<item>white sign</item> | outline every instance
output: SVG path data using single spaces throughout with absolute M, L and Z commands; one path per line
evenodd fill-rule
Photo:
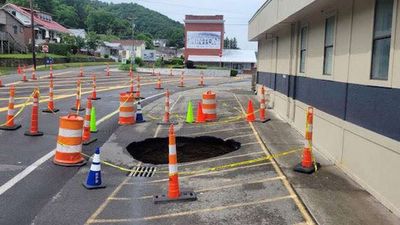
M 185 46 L 189 49 L 220 49 L 221 47 L 221 32 L 198 31 L 197 31 L 188 31 L 187 34 L 187 46 Z
M 155 61 L 156 59 L 156 51 L 154 50 L 144 50 L 143 53 L 143 60 L 146 61 Z

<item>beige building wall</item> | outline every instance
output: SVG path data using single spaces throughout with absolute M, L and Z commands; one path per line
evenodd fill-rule
M 375 0 L 349 0 L 321 1 L 320 8 L 315 7 L 315 11 L 309 11 L 301 15 L 296 14 L 290 21 L 289 25 L 286 23 L 277 27 L 272 23 L 278 23 L 275 17 L 280 12 L 271 15 L 267 13 L 277 11 L 277 1 L 272 0 L 270 9 L 269 5 L 253 19 L 254 23 L 250 20 L 249 33 L 249 39 L 258 39 L 259 51 L 258 71 L 309 77 L 319 79 L 387 87 L 400 88 L 400 16 L 400 4 L 395 0 L 395 12 L 393 16 L 393 22 L 391 52 L 391 60 L 389 72 L 389 79 L 385 81 L 370 80 L 373 25 L 374 21 L 374 8 Z M 396 214 L 400 216 L 400 142 L 343 120 L 322 111 L 316 107 L 314 121 L 314 144 L 316 149 L 337 165 Z M 308 105 L 300 101 L 292 99 L 281 93 L 271 90 L 267 93 L 271 93 L 270 99 L 276 113 L 303 134 L 305 125 L 305 112 Z M 325 18 L 336 15 L 333 73 L 329 76 L 323 75 L 324 35 L 325 31 Z M 298 31 L 301 26 L 308 26 L 308 44 L 306 62 L 306 71 L 303 75 L 299 73 L 299 44 Z M 266 27 L 273 28 L 271 31 L 261 30 Z M 308 5 L 311 0 L 303 5 Z M 277 16 L 283 20 L 283 16 Z

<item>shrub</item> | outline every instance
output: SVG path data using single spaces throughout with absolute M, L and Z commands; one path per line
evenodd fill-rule
M 129 71 L 130 69 L 131 64 L 120 64 L 118 68 L 120 70 L 125 71 Z M 136 65 L 133 65 L 132 69 L 134 70 L 132 71 L 136 71 Z
M 238 73 L 238 71 L 234 69 L 233 68 L 230 72 L 230 76 L 235 77 Z
M 182 58 L 175 57 L 173 58 L 170 60 L 169 59 L 169 64 L 176 65 L 184 65 L 184 62 Z
M 155 67 L 162 67 L 164 64 L 164 60 L 162 58 L 158 58 L 155 62 Z
M 139 66 L 143 66 L 144 62 L 143 64 L 143 61 L 141 57 L 135 57 L 134 62 L 135 60 L 135 64 Z
M 108 56 L 110 55 L 106 54 L 105 53 L 104 58 L 108 59 L 110 57 Z
M 74 52 L 74 48 L 76 51 L 77 47 L 75 46 L 67 44 L 53 43 L 49 43 L 48 45 L 49 49 L 49 53 L 60 55 L 66 55 Z

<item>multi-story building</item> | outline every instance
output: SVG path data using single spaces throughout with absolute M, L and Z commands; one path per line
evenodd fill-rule
M 258 61 L 257 84 L 268 86 L 274 111 L 299 131 L 304 132 L 305 111 L 308 106 L 313 106 L 316 112 L 314 119 L 314 139 L 315 149 L 331 160 L 397 215 L 400 215 L 400 180 L 398 174 L 400 170 L 400 8 L 400 0 L 267 0 L 249 21 L 249 40 L 258 41 Z
M 31 32 L 31 10 L 28 8 L 21 7 L 10 3 L 3 5 L 2 9 L 7 13 L 7 17 L 11 16 L 14 18 L 6 20 L 9 27 L 11 22 L 13 31 L 9 32 L 5 30 L 1 32 L 8 32 L 14 39 L 18 41 L 20 45 L 28 45 L 32 43 Z M 34 10 L 34 16 L 35 45 L 40 45 L 46 43 L 59 43 L 61 40 L 61 34 L 69 34 L 69 30 L 64 27 L 52 19 L 51 15 L 45 12 Z M 18 40 L 21 35 L 23 35 L 22 40 Z

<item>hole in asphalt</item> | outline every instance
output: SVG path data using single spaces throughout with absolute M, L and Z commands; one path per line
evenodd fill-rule
M 209 136 L 191 137 L 180 137 L 176 137 L 177 157 L 179 163 L 190 162 L 211 158 L 226 154 L 238 150 L 242 144 L 233 140 L 225 140 L 218 138 Z M 144 163 L 159 164 L 168 164 L 168 137 L 164 138 L 152 138 L 137 142 L 133 142 L 126 147 L 127 151 L 132 155 L 132 157 Z

